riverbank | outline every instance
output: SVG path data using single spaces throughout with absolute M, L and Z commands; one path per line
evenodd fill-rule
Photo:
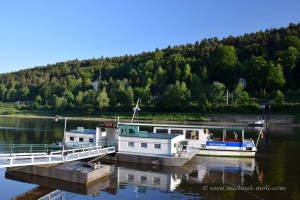
M 246 126 L 250 123 L 254 121 L 259 117 L 258 115 L 236 114 L 208 114 L 201 120 L 176 120 L 176 118 L 168 117 L 164 120 L 146 119 L 139 119 L 135 121 L 142 123 L 156 123 L 173 124 L 177 124 L 181 123 L 195 125 L 221 126 Z M 270 115 L 268 121 L 268 126 L 300 126 L 299 121 L 297 124 L 295 115 Z M 68 120 L 81 120 L 88 121 L 111 122 L 115 122 L 118 120 L 115 118 L 91 117 L 77 117 L 67 116 Z M 26 118 L 31 118 L 50 119 L 54 120 L 56 116 L 50 116 L 28 115 L 0 115 L 1 117 Z M 120 121 L 125 122 L 129 122 L 132 120 L 128 117 L 124 117 L 120 116 Z

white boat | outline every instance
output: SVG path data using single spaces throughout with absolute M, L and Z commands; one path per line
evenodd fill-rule
M 266 117 L 262 116 L 264 117 L 259 117 L 258 120 L 252 122 L 248 124 L 249 126 L 256 127 L 261 127 L 265 125 L 266 121 Z
M 192 150 L 197 148 L 198 152 L 197 155 L 216 156 L 243 157 L 254 157 L 257 151 L 257 149 L 253 139 L 244 139 L 244 127 L 229 127 L 207 126 L 200 126 L 178 125 L 154 125 L 154 133 L 165 132 L 170 134 L 174 133 L 181 134 L 185 135 L 185 141 L 188 149 Z M 215 137 L 211 131 L 222 131 L 222 137 Z

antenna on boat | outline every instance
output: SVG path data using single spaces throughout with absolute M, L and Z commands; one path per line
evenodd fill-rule
M 134 112 L 133 113 L 132 120 L 131 118 L 131 122 L 132 124 L 134 119 L 136 112 L 137 114 L 140 109 L 138 106 L 138 104 L 140 100 L 139 97 L 136 104 L 136 105 L 133 109 Z

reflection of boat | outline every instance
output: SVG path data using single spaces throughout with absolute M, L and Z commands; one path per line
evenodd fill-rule
M 131 163 L 121 162 L 117 163 L 116 169 L 118 176 L 118 187 L 128 185 L 137 186 L 140 190 L 137 191 L 140 192 L 149 188 L 159 189 L 169 191 L 177 190 L 186 183 L 182 180 L 188 179 L 190 183 L 213 184 L 243 185 L 246 176 L 254 176 L 255 172 L 257 169 L 256 163 L 254 158 L 239 158 L 217 157 L 205 157 L 199 156 L 194 158 L 188 163 L 181 167 L 166 167 L 154 168 L 159 166 L 143 165 L 132 165 Z
M 118 176 L 118 188 L 122 185 L 130 185 L 137 186 L 141 189 L 152 188 L 164 190 L 169 191 L 173 191 L 181 182 L 183 176 L 187 176 L 191 171 L 192 167 L 161 167 L 153 165 L 142 165 L 144 164 L 135 165 L 125 162 L 118 162 L 116 168 Z
M 244 158 L 238 159 L 240 158 L 216 157 L 195 157 L 188 165 L 193 165 L 193 172 L 189 176 L 190 180 L 196 179 L 198 183 L 199 182 L 206 184 L 215 183 L 223 183 L 221 184 L 227 183 L 231 184 L 238 185 L 242 184 L 243 186 L 245 176 L 253 176 L 257 168 L 256 163 L 254 158 Z

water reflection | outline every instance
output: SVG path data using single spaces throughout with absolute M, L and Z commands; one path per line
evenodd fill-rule
M 196 157 L 181 168 L 162 168 L 158 166 L 146 166 L 130 163 L 112 163 L 112 172 L 108 178 L 108 182 L 93 186 L 77 186 L 70 183 L 60 183 L 56 180 L 46 180 L 41 177 L 32 177 L 25 180 L 25 177 L 33 175 L 20 175 L 16 178 L 17 174 L 13 173 L 14 179 L 10 176 L 6 175 L 4 180 L 4 169 L 0 169 L 0 185 L 5 193 L 1 193 L 1 198 L 8 199 L 20 195 L 37 187 L 37 192 L 42 187 L 54 190 L 62 191 L 64 199 L 92 199 L 98 195 L 102 198 L 107 199 L 168 199 L 180 198 L 185 199 L 196 199 L 200 198 L 211 199 L 260 199 L 253 196 L 255 195 L 263 199 L 300 199 L 300 191 L 299 186 L 300 170 L 299 166 L 300 162 L 299 146 L 300 140 L 300 128 L 295 128 L 285 127 L 279 128 L 275 127 L 267 128 L 264 138 L 259 140 L 257 157 L 253 159 L 219 158 L 213 157 Z M 0 143 L 45 143 L 49 144 L 55 141 L 61 141 L 63 134 L 63 121 L 56 122 L 46 119 L 22 119 L 6 118 L 0 117 L 0 126 L 9 128 L 0 129 Z M 236 185 L 252 186 L 276 186 L 285 187 L 287 190 L 270 191 L 266 190 L 236 191 L 229 190 L 221 191 L 203 190 L 204 186 L 238 186 Z M 83 126 L 87 128 L 95 128 L 98 122 L 76 121 L 68 121 L 67 129 L 73 129 L 79 126 Z M 257 130 L 245 130 L 253 139 L 257 139 Z M 13 128 L 9 127 L 18 127 L 18 132 Z M 106 186 L 101 188 L 100 185 Z M 28 131 L 25 129 L 33 129 Z
M 254 158 L 234 158 L 212 157 L 195 157 L 192 161 L 187 164 L 193 166 L 193 172 L 189 176 L 189 180 L 192 181 L 199 182 L 205 184 L 216 183 L 221 184 L 244 185 L 245 176 L 253 176 L 258 173 L 259 169 L 256 163 Z
M 10 170 L 7 170 L 5 174 L 5 178 L 16 181 L 34 184 L 38 186 L 31 190 L 19 195 L 14 198 L 19 199 L 36 199 L 36 194 L 39 194 L 41 198 L 47 197 L 55 191 L 62 191 L 70 193 L 85 195 L 89 195 L 98 196 L 102 190 L 104 190 L 110 186 L 110 181 L 109 176 L 104 177 L 88 184 L 82 184 L 56 179 L 29 174 L 24 173 Z M 59 192 L 55 192 L 56 195 Z
M 243 185 L 245 180 L 245 176 L 253 176 L 258 169 L 255 159 L 218 158 L 206 157 L 195 157 L 192 161 L 182 167 L 170 167 L 146 165 L 133 163 L 119 162 L 111 165 L 111 174 L 108 176 L 86 185 L 82 184 L 68 182 L 39 176 L 6 170 L 5 177 L 7 179 L 39 185 L 32 190 L 16 196 L 23 198 L 25 194 L 29 198 L 31 194 L 33 198 L 36 193 L 42 194 L 46 197 L 53 193 L 58 194 L 58 191 L 54 192 L 56 190 L 65 192 L 65 195 L 75 194 L 97 196 L 101 194 L 101 191 L 113 195 L 117 194 L 119 190 L 126 190 L 127 193 L 146 193 L 150 190 L 151 191 L 156 190 L 160 192 L 171 192 L 180 193 L 180 195 L 191 195 L 195 197 L 201 195 L 192 189 L 194 188 L 185 189 L 186 182 L 197 184 L 226 184 Z

